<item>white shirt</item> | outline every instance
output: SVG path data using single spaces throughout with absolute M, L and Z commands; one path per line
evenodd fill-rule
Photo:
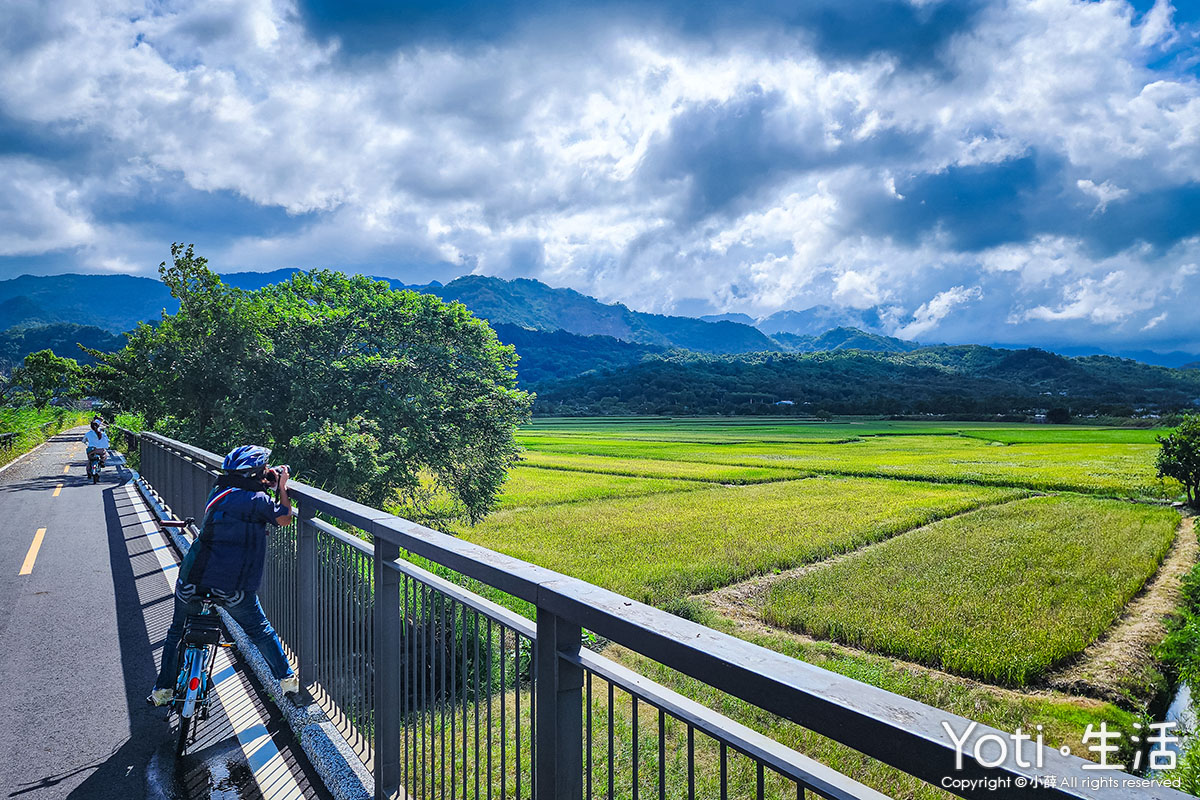
M 94 430 L 89 429 L 84 438 L 87 448 L 98 448 L 107 449 L 112 446 L 106 434 L 104 433 L 97 434 Z

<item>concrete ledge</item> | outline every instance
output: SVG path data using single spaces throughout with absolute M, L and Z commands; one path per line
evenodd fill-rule
M 283 695 L 280 686 L 260 652 L 223 608 L 217 608 L 233 640 L 243 661 L 249 665 L 287 721 L 305 753 L 327 787 L 337 800 L 369 800 L 374 797 L 374 778 L 324 712 L 315 702 L 299 703 Z M 136 471 L 129 469 L 135 485 L 159 521 L 170 518 L 158 497 Z M 165 532 L 181 554 L 185 554 L 192 543 L 175 528 L 164 528 Z

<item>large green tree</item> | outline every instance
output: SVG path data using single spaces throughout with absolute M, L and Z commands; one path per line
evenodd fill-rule
M 240 443 L 255 442 L 274 447 L 274 461 L 289 461 L 301 477 L 357 500 L 379 506 L 396 491 L 415 503 L 433 493 L 449 494 L 463 515 L 478 520 L 492 505 L 516 452 L 515 427 L 527 418 L 531 397 L 516 389 L 515 351 L 499 342 L 491 328 L 460 305 L 410 291 L 394 291 L 386 283 L 324 270 L 295 275 L 290 281 L 248 293 L 224 285 L 192 248 L 174 245 L 172 263 L 159 266 L 162 279 L 181 303 L 179 312 L 131 332 L 126 348 L 112 355 L 100 354 L 95 387 L 100 396 L 130 410 L 141 412 L 152 428 L 218 451 Z
M 1189 505 L 1195 506 L 1200 498 L 1200 416 L 1187 413 L 1173 432 L 1156 438 L 1161 446 L 1156 462 L 1158 476 L 1172 478 L 1183 484 Z
M 71 399 L 79 397 L 82 391 L 80 366 L 75 360 L 56 356 L 50 348 L 27 354 L 20 366 L 15 369 L 3 391 L 6 399 L 23 398 L 39 408 L 44 408 L 56 399 Z

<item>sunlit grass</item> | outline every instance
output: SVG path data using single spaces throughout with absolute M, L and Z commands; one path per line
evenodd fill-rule
M 705 488 L 706 484 L 694 481 L 628 476 L 590 472 L 583 473 L 523 466 L 517 466 L 510 470 L 498 505 L 501 509 L 587 501 L 616 497 L 629 497 L 671 492 L 688 491 Z
M 831 474 L 906 478 L 925 481 L 1009 485 L 1047 491 L 1074 491 L 1119 497 L 1157 497 L 1173 495 L 1176 487 L 1164 484 L 1155 476 L 1154 459 L 1158 445 L 1102 442 L 1004 445 L 962 436 L 878 436 L 846 443 L 749 443 L 723 444 L 606 440 L 577 437 L 545 437 L 536 443 L 537 453 L 711 463 L 743 466 L 780 467 Z
M 1079 652 L 1100 636 L 1157 568 L 1173 540 L 1180 516 L 1174 511 L 1142 505 L 1077 497 L 1038 497 L 943 520 L 771 587 L 763 617 L 773 624 L 987 680 L 1014 685 L 1027 685 L 1056 663 Z
M 459 534 L 475 543 L 655 604 L 843 552 L 955 513 L 1021 496 L 1018 490 L 898 481 L 826 477 L 737 487 L 713 487 L 695 491 L 498 511 L 475 527 L 462 527 Z
M 522 463 L 529 466 L 563 471 L 600 473 L 649 478 L 670 478 L 726 484 L 746 484 L 803 478 L 811 474 L 797 469 L 773 467 L 726 465 L 700 462 L 675 461 L 647 458 L 616 458 L 529 450 L 523 454 Z

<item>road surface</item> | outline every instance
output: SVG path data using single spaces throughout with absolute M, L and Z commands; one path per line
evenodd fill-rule
M 171 588 L 178 554 L 167 545 L 123 467 L 108 466 L 98 486 L 87 481 L 82 428 L 59 435 L 0 470 L 0 754 L 0 797 L 29 800 L 111 798 L 115 800 L 188 800 L 210 798 L 285 800 L 329 797 L 266 694 L 230 649 L 232 662 L 218 664 L 218 703 L 188 755 L 177 761 L 173 756 L 175 718 L 144 703 L 156 675 L 162 643 L 172 612 Z

